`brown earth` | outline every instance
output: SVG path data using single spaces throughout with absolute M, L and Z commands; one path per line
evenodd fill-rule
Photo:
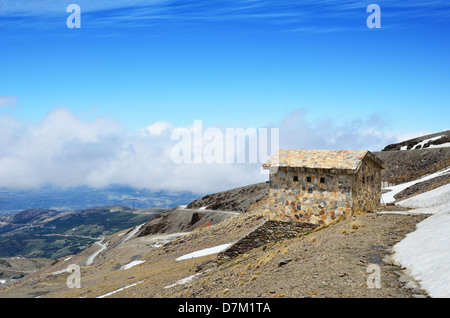
M 344 297 L 384 297 L 401 298 L 427 295 L 419 289 L 404 288 L 407 282 L 401 268 L 393 264 L 389 259 L 392 247 L 408 233 L 414 231 L 416 225 L 427 216 L 388 214 L 365 214 L 346 219 L 301 237 L 275 242 L 252 250 L 220 265 L 216 262 L 217 254 L 177 261 L 177 257 L 202 249 L 233 242 L 261 223 L 265 218 L 266 207 L 262 206 L 247 213 L 227 219 L 215 225 L 198 229 L 175 239 L 158 248 L 150 247 L 151 236 L 135 238 L 119 245 L 117 236 L 108 238 L 109 246 L 115 245 L 114 249 L 106 248 L 91 266 L 81 266 L 81 279 L 82 285 L 80 289 L 69 289 L 66 285 L 67 273 L 51 275 L 58 264 L 32 274 L 0 290 L 0 297 L 97 297 L 118 291 L 106 297 L 161 297 L 165 298 L 182 297 L 211 297 L 215 298 L 232 297 L 246 298 L 251 297 L 273 298 L 278 297 Z M 379 266 L 381 277 L 381 288 L 368 288 L 367 280 L 371 274 L 366 272 L 371 263 Z M 119 269 L 124 265 L 136 259 L 146 262 L 126 270 Z M 197 274 L 190 282 L 182 283 L 178 281 Z M 72 261 L 82 264 L 81 257 Z M 58 269 L 65 264 L 60 260 Z

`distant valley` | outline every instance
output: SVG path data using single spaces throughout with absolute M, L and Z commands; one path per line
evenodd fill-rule
M 187 204 L 201 196 L 201 194 L 196 194 L 187 192 L 154 191 L 143 189 L 138 189 L 127 186 L 113 185 L 108 187 L 99 189 L 87 187 L 79 187 L 64 189 L 51 186 L 46 186 L 39 189 L 19 190 L 0 188 L 0 216 L 11 215 L 23 210 L 30 209 L 50 209 L 60 211 L 78 210 L 111 205 L 121 205 L 134 208 L 146 209 L 149 208 L 171 208 L 175 206 Z
M 189 192 L 152 191 L 124 186 L 115 185 L 106 188 L 96 189 L 85 187 L 80 187 L 65 189 L 47 186 L 40 189 L 22 190 L 0 189 L 0 257 L 18 257 L 56 259 L 66 255 L 78 253 L 103 237 L 115 232 L 144 223 L 160 213 L 175 206 L 188 204 L 200 196 Z
M 30 209 L 22 211 L 13 215 L 0 217 L 0 257 L 9 257 L 46 258 L 55 259 L 66 255 L 78 253 L 101 238 L 118 231 L 144 223 L 165 210 L 161 208 L 139 209 L 115 205 L 79 210 L 62 212 L 48 209 Z

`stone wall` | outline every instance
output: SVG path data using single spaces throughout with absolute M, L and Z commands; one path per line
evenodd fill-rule
M 270 217 L 272 220 L 301 222 L 317 224 L 326 224 L 331 222 L 340 216 L 345 216 L 351 213 L 352 195 L 352 175 L 348 173 L 348 170 L 340 170 L 289 168 L 280 168 L 277 173 L 270 176 L 270 199 L 269 204 L 271 211 Z
M 243 254 L 254 248 L 256 248 L 268 243 L 280 240 L 298 237 L 301 234 L 312 230 L 317 227 L 317 225 L 297 222 L 290 222 L 274 221 L 267 219 L 258 226 L 240 239 L 227 249 L 218 254 L 218 263 L 234 258 L 240 254 Z
M 381 196 L 381 171 L 377 165 L 370 159 L 368 159 L 363 161 L 358 173 L 353 176 L 352 189 L 352 213 L 360 212 L 375 211 L 380 204 Z
M 362 162 L 357 174 L 354 170 L 332 169 L 319 169 L 287 167 L 279 167 L 277 173 L 270 175 L 270 191 L 269 198 L 270 220 L 319 224 L 327 224 L 341 216 L 348 216 L 358 211 L 373 211 L 380 204 L 381 190 L 381 169 L 371 158 L 366 158 Z

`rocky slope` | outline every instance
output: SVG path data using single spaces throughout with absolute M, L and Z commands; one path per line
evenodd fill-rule
M 449 146 L 445 144 L 450 144 L 450 130 L 440 132 L 422 136 L 404 141 L 399 143 L 387 145 L 382 151 L 407 150 L 413 150 L 429 148 L 429 149 L 438 147 Z
M 220 246 L 226 246 L 247 235 L 267 218 L 267 203 L 250 210 L 250 205 L 268 197 L 268 183 L 260 183 L 206 196 L 194 201 L 186 207 L 178 207 L 157 215 L 144 224 L 117 232 L 104 238 L 101 243 L 94 244 L 80 253 L 60 258 L 52 264 L 32 273 L 21 279 L 0 285 L 0 297 L 162 297 L 166 298 L 183 297 L 391 297 L 427 297 L 418 285 L 399 267 L 390 261 L 393 245 L 403 239 L 427 215 L 369 214 L 356 215 L 298 237 L 270 243 L 249 251 L 231 260 L 221 263 L 217 261 L 217 251 L 197 257 L 180 260 L 181 256 Z M 376 153 L 388 164 L 388 170 L 398 173 L 399 169 L 415 170 L 449 155 L 446 148 L 430 149 L 387 151 Z M 382 273 L 382 288 L 367 288 L 367 271 L 370 264 L 379 265 Z M 70 274 L 65 271 L 71 263 L 81 266 L 81 288 L 67 288 L 67 279 Z M 430 182 L 409 190 L 404 195 L 412 195 L 434 185 Z M 86 261 L 94 256 L 93 263 Z M 449 179 L 438 179 L 443 182 Z
M 183 232 L 189 232 L 199 227 L 210 226 L 221 222 L 231 217 L 236 216 L 239 212 L 224 211 L 214 210 L 175 208 L 157 215 L 143 225 L 137 234 L 137 237 L 141 237 L 150 235 L 169 234 Z
M 446 147 L 444 148 L 422 149 L 403 151 L 400 150 L 396 151 L 389 151 L 373 152 L 376 156 L 386 163 L 386 169 L 382 170 L 382 177 L 394 177 L 412 174 L 423 170 L 430 166 L 450 157 L 450 147 Z
M 7 285 L 0 289 L 0 297 L 108 297 L 133 297 L 194 298 L 207 297 L 219 298 L 290 297 L 426 297 L 423 291 L 397 266 L 389 260 L 392 246 L 415 228 L 416 224 L 427 216 L 363 214 L 350 218 L 300 237 L 271 243 L 252 250 L 224 263 L 217 263 L 217 253 L 181 260 L 177 259 L 190 253 L 235 241 L 260 224 L 265 219 L 265 206 L 261 207 L 209 227 L 201 228 L 171 239 L 159 248 L 154 244 L 156 236 L 137 237 L 121 243 L 126 231 L 108 237 L 104 242 L 108 246 L 95 260 L 93 264 L 85 266 L 83 262 L 95 249 L 87 250 L 69 260 L 63 259 L 52 265 Z M 79 264 L 81 268 L 81 288 L 68 288 L 66 283 L 70 274 L 62 271 L 71 263 Z M 382 272 L 382 288 L 367 288 L 368 264 L 378 264 Z
M 247 212 L 250 205 L 268 197 L 269 186 L 269 182 L 264 182 L 233 189 L 213 194 L 208 195 L 194 201 L 187 205 L 187 208 L 192 209 L 198 209 L 204 207 L 213 210 L 219 210 L 234 211 Z

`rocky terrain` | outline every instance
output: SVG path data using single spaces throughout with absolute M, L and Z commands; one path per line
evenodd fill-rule
M 189 209 L 182 207 L 178 207 L 164 212 L 157 215 L 143 225 L 137 234 L 137 237 L 141 237 L 149 235 L 168 234 L 183 232 L 189 232 L 199 227 L 210 226 L 221 222 L 229 218 L 241 214 L 238 212 L 198 209 Z
M 260 297 L 408 297 L 426 297 L 425 293 L 396 265 L 389 260 L 392 246 L 415 228 L 416 224 L 427 217 L 423 216 L 363 214 L 314 231 L 306 235 L 271 243 L 254 249 L 227 262 L 218 263 L 216 254 L 181 260 L 176 259 L 191 252 L 233 242 L 264 221 L 265 206 L 256 209 L 209 227 L 204 227 L 186 234 L 175 237 L 158 248 L 154 243 L 157 236 L 138 237 L 122 243 L 120 238 L 127 234 L 122 232 L 109 237 L 103 242 L 109 245 L 90 266 L 83 266 L 83 261 L 95 250 L 91 248 L 69 260 L 63 259 L 53 265 L 31 274 L 0 289 L 0 297 L 165 297 L 215 297 L 249 298 Z M 61 271 L 71 263 L 77 263 L 81 266 L 81 288 L 69 289 L 66 284 L 69 273 Z M 367 269 L 370 264 L 379 264 L 382 274 L 382 288 L 367 288 Z M 128 269 L 123 268 L 134 261 L 138 264 Z
M 268 195 L 268 183 L 259 183 L 205 196 L 185 206 L 180 206 L 156 215 L 145 223 L 116 232 L 78 253 L 59 258 L 51 264 L 28 274 L 22 278 L 0 285 L 0 297 L 95 298 L 131 297 L 188 298 L 279 298 L 357 297 L 404 298 L 428 296 L 407 272 L 392 261 L 393 246 L 415 229 L 417 224 L 430 216 L 409 214 L 407 207 L 383 206 L 382 210 L 402 210 L 405 214 L 368 213 L 355 215 L 295 236 L 289 235 L 251 249 L 232 258 L 224 261 L 218 259 L 219 252 L 249 234 L 267 219 L 268 207 L 264 200 Z M 383 151 L 376 154 L 387 164 L 387 170 L 393 173 L 402 173 L 425 167 L 448 156 L 448 148 Z M 415 184 L 397 194 L 399 198 L 409 197 L 450 182 L 447 175 Z M 80 266 L 81 288 L 69 288 L 67 283 L 70 273 L 66 270 L 71 263 Z M 374 266 L 381 271 L 381 284 L 380 288 L 368 288 L 369 269 Z M 251 205 L 258 202 L 264 203 L 259 205 Z
M 382 170 L 382 178 L 402 176 L 412 174 L 421 171 L 434 164 L 446 159 L 450 158 L 450 147 L 446 147 L 444 148 L 421 149 L 404 151 L 389 151 L 373 152 L 376 156 L 386 163 L 386 169 Z
M 395 200 L 402 200 L 418 194 L 423 193 L 444 185 L 450 183 L 450 173 L 445 175 L 439 176 L 435 178 L 421 182 L 419 182 L 413 185 L 408 187 L 394 196 Z
M 233 189 L 213 194 L 208 195 L 194 201 L 187 205 L 187 208 L 192 209 L 197 209 L 203 207 L 213 210 L 222 210 L 246 212 L 251 204 L 253 204 L 268 197 L 269 186 L 269 182 L 264 182 Z

